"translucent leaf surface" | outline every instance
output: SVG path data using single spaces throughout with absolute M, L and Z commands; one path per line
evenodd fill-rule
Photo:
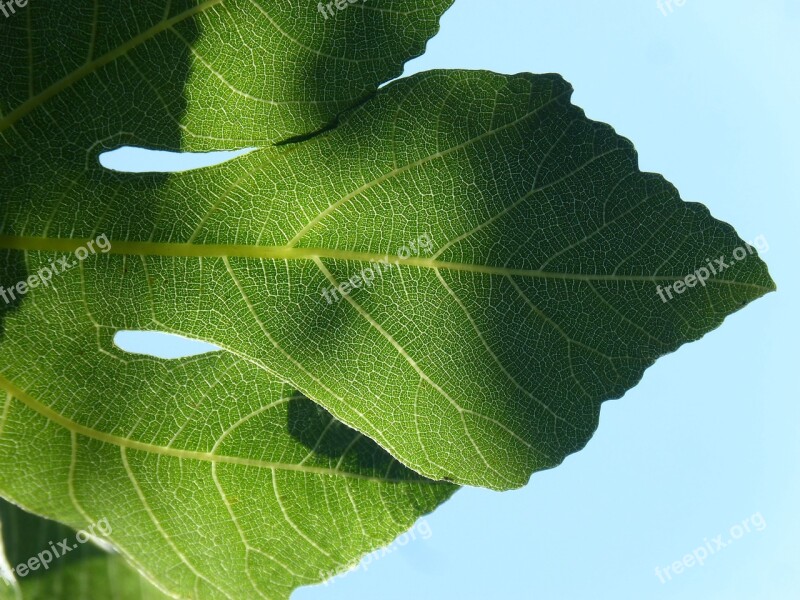
M 422 48 L 449 2 L 358 4 L 325 19 L 310 3 L 218 2 L 61 4 L 0 22 L 8 53 L 0 89 L 0 285 L 14 292 L 0 302 L 0 494 L 36 512 L 77 527 L 103 517 L 114 525 L 111 544 L 169 593 L 192 598 L 283 596 L 387 542 L 453 493 L 451 482 L 501 489 L 520 487 L 537 470 L 553 467 L 586 444 L 597 426 L 601 403 L 632 388 L 656 359 L 717 327 L 726 316 L 775 287 L 756 251 L 699 204 L 686 203 L 663 177 L 640 172 L 632 144 L 570 104 L 571 87 L 559 77 L 436 70 L 376 88 Z M 119 173 L 101 167 L 99 153 L 123 144 L 175 150 L 255 149 L 222 165 L 180 173 Z M 223 351 L 177 362 L 132 356 L 113 345 L 116 332 L 155 330 L 211 342 Z
M 427 480 L 399 464 L 370 440 L 334 420 L 322 408 L 266 376 L 262 368 L 223 352 L 177 360 L 139 358 L 117 351 L 105 356 L 109 363 L 92 366 L 90 354 L 84 354 L 86 379 L 72 394 L 64 388 L 55 401 L 43 390 L 24 391 L 0 374 L 0 384 L 6 391 L 0 413 L 0 492 L 38 514 L 45 514 L 78 529 L 105 519 L 111 531 L 106 540 L 171 595 L 189 598 L 287 598 L 296 586 L 321 582 L 332 573 L 348 568 L 363 555 L 386 544 L 451 495 L 455 486 Z M 95 400 L 84 406 L 77 399 L 88 392 Z M 83 343 L 97 344 L 90 336 Z

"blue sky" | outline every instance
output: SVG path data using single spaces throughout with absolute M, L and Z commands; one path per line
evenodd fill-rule
M 720 329 L 658 362 L 624 398 L 604 405 L 599 431 L 588 447 L 555 470 L 536 474 L 525 489 L 504 494 L 466 488 L 425 521 L 430 532 L 328 585 L 298 590 L 292 600 L 384 600 L 472 598 L 543 599 L 686 600 L 791 599 L 800 587 L 800 520 L 796 514 L 800 501 L 800 397 L 796 375 L 798 328 L 797 245 L 800 81 L 796 65 L 800 52 L 800 3 L 795 0 L 726 1 L 690 0 L 661 12 L 655 0 L 545 2 L 540 0 L 457 0 L 425 55 L 409 64 L 405 74 L 435 68 L 488 69 L 502 73 L 559 72 L 575 87 L 574 101 L 593 119 L 608 122 L 637 145 L 642 169 L 662 173 L 677 186 L 685 200 L 704 202 L 715 216 L 734 225 L 746 241 L 763 234 L 771 246 L 764 255 L 780 290 L 730 317 Z M 705 559 L 667 578 L 662 571 L 689 553 L 701 558 L 706 547 Z M 130 342 L 138 351 L 166 346 L 141 337 Z

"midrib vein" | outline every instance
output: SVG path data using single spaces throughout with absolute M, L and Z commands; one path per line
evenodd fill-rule
M 124 44 L 96 59 L 88 62 L 65 77 L 24 102 L 0 121 L 0 132 L 5 131 L 36 108 L 82 79 L 117 59 L 136 47 L 175 25 L 224 1 L 225 0 L 206 0 L 206 1 L 156 25 L 134 37 Z
M 305 260 L 326 259 L 372 263 L 388 260 L 393 264 L 437 270 L 450 270 L 481 274 L 576 281 L 647 282 L 672 282 L 684 278 L 687 274 L 654 276 L 638 275 L 585 274 L 509 268 L 487 265 L 451 262 L 418 257 L 404 258 L 382 254 L 325 248 L 303 248 L 284 246 L 269 246 L 202 244 L 131 241 L 111 241 L 110 254 L 137 256 L 183 257 L 192 258 L 229 258 L 233 257 L 269 260 Z M 72 253 L 84 244 L 85 240 L 66 238 L 49 238 L 0 235 L 0 249 L 31 251 Z M 713 278 L 706 282 L 745 287 L 766 291 L 771 289 L 754 284 Z
M 194 460 L 212 463 L 222 463 L 268 469 L 273 469 L 303 473 L 341 477 L 385 483 L 400 482 L 404 481 L 369 476 L 326 468 L 265 461 L 172 448 L 150 444 L 113 435 L 90 428 L 75 422 L 40 402 L 2 375 L 0 375 L 0 387 L 11 396 L 50 421 L 75 434 L 126 449 L 141 451 L 157 455 L 189 460 Z

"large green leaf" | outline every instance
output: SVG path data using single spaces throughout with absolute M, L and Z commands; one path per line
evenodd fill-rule
M 0 45 L 4 54 L 0 70 L 0 137 L 17 150 L 22 144 L 48 155 L 49 160 L 69 160 L 99 146 L 128 144 L 187 150 L 211 150 L 264 144 L 312 132 L 327 125 L 339 112 L 373 93 L 379 84 L 400 74 L 405 61 L 422 53 L 427 40 L 438 30 L 438 19 L 454 0 L 377 0 L 356 4 L 326 20 L 313 0 L 133 0 L 60 0 L 56 2 L 31 2 L 9 18 L 0 19 Z M 13 161 L 19 152 L 2 149 Z
M 106 232 L 114 244 L 109 255 L 92 258 L 57 278 L 57 287 L 29 295 L 7 316 L 0 358 L 3 377 L 56 411 L 86 413 L 96 397 L 87 390 L 100 381 L 123 400 L 138 383 L 112 380 L 112 335 L 119 329 L 158 329 L 208 340 L 284 379 L 345 422 L 374 439 L 405 464 L 428 477 L 496 488 L 520 487 L 534 470 L 553 466 L 586 443 L 596 427 L 601 401 L 622 395 L 656 358 L 716 327 L 726 315 L 773 288 L 764 264 L 754 255 L 665 304 L 655 286 L 668 285 L 743 244 L 731 227 L 712 219 L 702 205 L 682 202 L 674 188 L 657 175 L 640 173 L 631 144 L 569 103 L 570 86 L 557 76 L 502 76 L 479 72 L 432 72 L 396 82 L 347 116 L 336 129 L 298 144 L 265 148 L 217 167 L 172 176 L 115 174 L 91 166 L 73 174 L 75 185 L 54 205 L 47 183 L 28 189 L 28 199 L 8 203 L 0 246 L 24 250 L 24 273 L 31 273 L 84 239 Z M 388 254 L 398 264 L 376 276 L 373 284 L 335 304 L 327 304 L 319 290 L 351 277 Z M 430 238 L 430 250 L 408 257 L 403 245 Z M 79 347 L 87 362 L 73 360 Z
M 569 103 L 571 88 L 559 76 L 503 76 L 482 72 L 431 72 L 374 89 L 420 49 L 449 1 L 358 3 L 325 20 L 311 3 L 219 2 L 59 3 L 0 21 L 6 60 L 0 68 L 0 285 L 10 288 L 49 267 L 59 256 L 94 240 L 96 253 L 9 303 L 0 302 L 0 494 L 35 512 L 77 527 L 105 516 L 114 526 L 109 542 L 161 587 L 184 597 L 286 597 L 296 585 L 317 581 L 400 533 L 456 489 L 434 479 L 504 489 L 522 486 L 533 471 L 554 466 L 589 441 L 603 401 L 623 395 L 656 359 L 718 326 L 724 317 L 774 288 L 765 266 L 751 251 L 733 265 L 730 256 L 744 244 L 730 227 L 713 219 L 702 205 L 685 203 L 661 176 L 640 173 L 632 145 Z M 102 169 L 97 155 L 123 143 L 188 150 L 259 148 L 224 165 L 181 174 L 121 174 Z M 214 342 L 224 351 L 174 362 L 133 357 L 114 346 L 114 334 L 125 329 L 166 331 Z M 656 293 L 719 257 L 733 266 L 666 302 Z M 351 295 L 328 304 L 321 291 L 348 280 L 360 285 Z M 112 243 L 108 254 L 96 250 L 104 234 Z
M 34 559 L 34 569 L 23 576 L 12 576 L 9 581 L 0 576 L 0 600 L 52 600 L 56 598 L 82 599 L 149 600 L 163 600 L 169 597 L 158 590 L 127 565 L 122 558 L 95 545 L 84 536 L 60 524 L 28 513 L 7 502 L 0 500 L 0 572 L 16 569 Z
M 428 481 L 399 464 L 369 439 L 337 422 L 320 407 L 267 376 L 261 367 L 223 352 L 172 361 L 143 357 L 132 359 L 120 351 L 94 356 L 90 350 L 99 341 L 89 328 L 82 340 L 72 338 L 74 354 L 54 352 L 87 373 L 83 382 L 63 389 L 40 387 L 18 380 L 19 387 L 0 374 L 0 384 L 7 392 L 0 402 L 0 491 L 20 505 L 79 529 L 105 519 L 112 531 L 105 539 L 169 594 L 188 598 L 286 598 L 299 585 L 318 583 L 390 541 L 454 493 L 452 484 Z M 36 352 L 49 355 L 47 337 L 31 333 L 42 345 Z M 67 361 L 54 367 L 72 371 Z
M 171 389 L 156 365 L 134 362 L 127 372 L 137 389 L 154 369 L 154 384 L 147 399 L 119 387 L 118 404 L 127 415 L 174 422 L 162 430 L 185 435 L 173 448 L 149 431 L 117 431 L 121 414 L 101 428 L 87 412 L 82 423 L 52 413 L 28 394 L 12 400 L 15 384 L 4 385 L 0 438 L 0 492 L 52 517 L 81 527 L 89 509 L 105 515 L 116 525 L 113 541 L 155 580 L 179 596 L 284 597 L 299 584 L 317 582 L 388 541 L 453 492 L 453 486 L 429 483 L 396 463 L 371 442 L 338 424 L 305 400 L 281 398 L 283 386 L 260 372 L 247 383 L 214 378 L 229 405 L 222 416 L 206 383 L 213 378 L 205 369 L 191 375 L 200 385 L 191 390 L 178 381 Z M 329 23 L 308 2 L 216 1 L 199 2 L 93 2 L 35 3 L 0 24 L 4 58 L 0 80 L 0 157 L 0 221 L 4 221 L 16 201 L 27 202 L 27 185 L 8 170 L 25 164 L 24 180 L 57 187 L 72 177 L 89 150 L 129 143 L 174 149 L 202 150 L 263 144 L 307 133 L 327 125 L 342 109 L 373 93 L 379 83 L 398 74 L 405 60 L 419 53 L 451 0 L 427 2 L 423 7 L 405 0 L 352 8 Z M 18 257 L 3 251 L 0 278 L 15 277 Z M 92 576 L 94 567 L 83 561 L 69 571 L 82 579 Z M 50 422 L 51 441 L 36 435 L 41 420 Z M 69 478 L 88 461 L 94 465 L 83 478 Z M 108 496 L 115 487 L 135 509 Z M 0 304 L 0 339 L 9 306 Z M 69 470 L 52 470 L 51 463 L 64 464 L 72 456 Z M 240 368 L 223 364 L 225 371 L 243 376 Z M 225 571 L 219 575 L 218 555 L 224 555 Z M 184 489 L 173 489 L 172 483 L 186 481 Z M 209 358 L 204 369 L 221 366 Z M 121 474 L 121 451 L 128 462 Z M 15 430 L 15 416 L 26 422 Z M 95 389 L 101 395 L 117 386 Z M 145 503 L 154 523 L 142 511 Z

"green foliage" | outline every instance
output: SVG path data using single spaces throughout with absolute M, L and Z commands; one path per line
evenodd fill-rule
M 66 0 L 0 21 L 0 34 L 7 43 L 0 98 L 0 286 L 14 291 L 0 312 L 0 494 L 29 510 L 77 528 L 104 518 L 114 527 L 104 540 L 161 589 L 184 598 L 287 598 L 296 586 L 318 582 L 392 539 L 448 498 L 460 484 L 510 490 L 584 446 L 596 427 L 602 402 L 625 394 L 657 358 L 719 326 L 724 317 L 775 288 L 764 264 L 728 225 L 715 220 L 701 204 L 685 203 L 663 177 L 640 172 L 632 144 L 570 104 L 571 87 L 558 76 L 436 70 L 379 87 L 421 50 L 450 1 L 360 3 L 326 18 L 308 3 L 252 1 L 93 3 Z M 177 174 L 118 174 L 98 165 L 99 153 L 126 144 L 185 151 L 254 147 L 255 151 L 219 166 Z M 113 344 L 119 330 L 159 330 L 213 342 L 223 351 L 172 361 L 130 355 Z M 666 302 L 658 290 L 746 247 L 747 257 Z M 91 559 L 120 565 L 118 556 Z
M 114 598 L 118 600 L 162 600 L 169 597 L 163 594 L 144 579 L 120 557 L 99 547 L 82 537 L 83 543 L 78 543 L 75 531 L 58 523 L 27 513 L 7 502 L 0 499 L 0 552 L 5 551 L 0 571 L 16 569 L 32 560 L 36 569 L 10 582 L 0 577 L 0 600 L 51 600 L 55 598 Z

